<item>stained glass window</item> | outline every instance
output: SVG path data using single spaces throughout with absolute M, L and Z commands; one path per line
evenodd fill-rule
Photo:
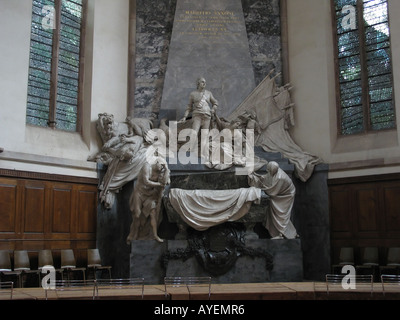
M 83 21 L 83 0 L 33 0 L 32 15 L 30 60 L 28 86 L 27 123 L 40 126 L 48 126 L 62 130 L 71 131 L 78 131 L 79 92 L 81 53 L 81 37 Z
M 333 0 L 335 13 L 336 25 L 337 55 L 338 87 L 340 98 L 340 108 L 339 112 L 340 126 L 340 134 L 349 135 L 396 128 L 393 85 L 392 64 L 390 45 L 390 31 L 388 19 L 388 5 L 387 0 Z

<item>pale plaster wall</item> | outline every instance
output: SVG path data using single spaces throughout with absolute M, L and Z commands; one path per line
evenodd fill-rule
M 95 164 L 87 161 L 88 156 L 97 152 L 100 146 L 94 122 L 97 120 L 98 114 L 104 112 L 113 113 L 117 120 L 124 120 L 127 113 L 128 56 L 129 0 L 89 0 L 85 54 L 85 83 L 84 90 L 83 125 L 82 133 L 72 133 L 25 125 L 27 94 L 27 86 L 29 62 L 30 33 L 32 0 L 0 0 L 0 50 L 1 54 L 0 65 L 0 99 L 1 103 L 0 116 L 2 124 L 0 128 L 0 147 L 5 149 L 0 155 L 0 168 L 42 172 L 91 177 L 97 177 Z
M 98 114 L 103 112 L 112 113 L 118 121 L 123 121 L 127 113 L 128 83 L 129 0 L 89 0 L 88 19 L 85 52 L 85 75 L 83 121 L 82 134 L 62 132 L 25 125 L 32 0 L 0 0 L 0 48 L 1 52 L 0 67 L 0 117 L 2 124 L 0 128 L 0 147 L 5 150 L 0 156 L 0 168 L 54 173 L 92 177 L 96 176 L 95 164 L 86 161 L 88 156 L 98 151 L 100 143 L 95 124 Z M 317 155 L 331 166 L 330 178 L 400 172 L 400 131 L 396 131 L 363 136 L 338 138 L 337 131 L 334 62 L 330 0 L 287 0 L 288 21 L 289 73 L 293 89 L 292 93 L 295 104 L 296 125 L 291 132 L 294 139 L 304 150 Z M 389 0 L 389 6 L 395 91 L 395 96 L 400 100 L 400 21 L 394 14 L 400 11 L 400 1 Z M 397 123 L 400 124 L 400 107 L 396 104 Z
M 292 93 L 295 104 L 295 112 L 296 126 L 292 131 L 293 138 L 304 150 L 320 156 L 331 168 L 329 178 L 391 173 L 400 171 L 400 131 L 385 132 L 363 136 L 345 137 L 338 137 L 337 128 L 335 88 L 334 57 L 334 49 L 330 0 L 287 0 L 288 14 L 288 30 L 289 64 L 290 81 L 294 87 Z M 394 0 L 389 0 L 389 5 L 395 96 L 400 100 L 400 22 L 396 16 L 396 12 L 400 12 L 400 1 Z M 397 123 L 400 124 L 400 106 L 396 104 Z

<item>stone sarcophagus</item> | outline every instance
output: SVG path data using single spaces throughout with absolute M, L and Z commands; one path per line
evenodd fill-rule
M 244 226 L 245 231 L 244 234 L 245 239 L 258 239 L 259 237 L 254 230 L 256 224 L 264 224 L 269 204 L 269 197 L 262 190 L 249 187 L 247 183 L 247 177 L 241 176 L 236 176 L 233 171 L 217 173 L 213 172 L 194 175 L 184 174 L 171 177 L 171 185 L 165 189 L 163 197 L 163 203 L 168 221 L 178 226 L 179 232 L 174 239 L 180 240 L 187 239 L 187 234 L 188 228 L 192 228 L 198 231 L 204 231 L 227 222 L 235 222 Z

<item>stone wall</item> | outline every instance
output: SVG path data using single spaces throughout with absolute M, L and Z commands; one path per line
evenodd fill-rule
M 136 84 L 135 93 L 135 116 L 142 117 L 146 116 L 151 112 L 158 112 L 160 108 L 164 80 L 168 57 L 169 47 L 173 23 L 176 4 L 176 0 L 161 0 L 155 1 L 137 0 L 136 19 L 136 49 L 135 80 Z
M 165 0 L 153 1 L 137 0 L 136 19 L 136 32 L 135 95 L 135 116 L 142 117 L 152 112 L 158 113 L 160 109 L 165 75 L 167 66 L 168 56 L 176 5 L 176 0 Z M 251 0 L 242 0 L 243 9 L 256 85 L 260 83 L 271 70 L 275 69 L 276 73 L 281 72 L 282 68 L 281 49 L 280 12 L 280 0 L 267 0 L 263 1 Z M 281 85 L 281 78 L 277 78 L 277 84 Z M 184 106 L 186 101 L 181 102 Z

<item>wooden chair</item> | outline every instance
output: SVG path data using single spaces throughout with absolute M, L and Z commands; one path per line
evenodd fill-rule
M 14 251 L 14 270 L 19 271 L 21 271 L 21 287 L 25 286 L 24 285 L 24 276 L 27 277 L 30 275 L 36 275 L 40 280 L 40 271 L 38 270 L 32 270 L 31 268 L 29 256 L 27 251 L 25 250 L 18 250 Z
M 74 253 L 72 249 L 63 249 L 65 250 L 61 250 L 61 268 L 65 271 L 67 272 L 67 278 L 70 279 L 71 272 L 72 273 L 77 272 L 81 272 L 84 281 L 86 279 L 85 275 L 86 271 L 86 267 L 77 267 L 75 258 Z
M 55 268 L 53 258 L 52 251 L 48 249 L 43 249 L 45 250 L 40 250 L 38 254 L 38 260 L 39 280 L 39 288 L 41 285 L 41 275 L 43 267 L 47 266 L 51 266 L 54 267 L 55 271 L 60 275 L 62 281 L 63 277 L 63 271 L 65 271 L 61 268 Z
M 339 272 L 337 271 L 340 267 L 341 270 L 345 265 L 350 265 L 354 266 L 355 264 L 354 253 L 354 249 L 351 247 L 343 247 L 340 249 L 339 262 L 339 263 L 335 265 L 332 265 L 332 274 L 341 273 L 339 270 Z
M 379 255 L 378 248 L 376 247 L 365 247 L 363 251 L 362 260 L 361 259 L 361 263 L 362 264 L 356 265 L 356 270 L 357 274 L 370 274 L 374 276 L 376 276 L 377 271 L 379 267 Z
M 14 270 L 12 269 L 10 253 L 6 250 L 0 250 L 0 269 L 1 281 L 6 282 L 8 281 L 3 281 L 3 278 L 16 278 L 17 280 L 18 286 L 22 287 L 21 286 L 21 273 L 23 273 L 19 270 Z
M 400 247 L 390 247 L 388 250 L 387 258 L 387 262 L 385 266 L 380 266 L 380 273 L 381 275 L 385 274 L 389 274 L 393 275 L 394 274 L 399 275 L 400 265 Z
M 112 266 L 103 266 L 101 261 L 101 257 L 98 249 L 94 249 L 87 249 L 87 269 L 88 273 L 93 270 L 94 278 L 95 279 L 97 279 L 97 271 L 101 271 L 103 274 L 103 271 L 108 271 L 109 277 L 110 280 L 112 278 L 111 273 Z

